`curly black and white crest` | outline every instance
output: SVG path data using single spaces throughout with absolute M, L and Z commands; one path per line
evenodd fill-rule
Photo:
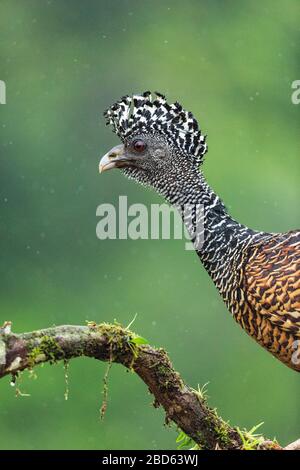
M 183 153 L 194 160 L 196 164 L 201 164 L 207 150 L 206 137 L 202 134 L 197 122 L 191 112 L 185 111 L 178 102 L 168 104 L 164 96 L 158 92 L 152 93 L 148 91 L 140 95 L 126 96 L 122 98 L 104 112 L 107 124 L 112 126 L 114 131 L 123 141 L 137 134 L 146 133 L 158 133 L 164 136 L 170 145 L 177 148 Z

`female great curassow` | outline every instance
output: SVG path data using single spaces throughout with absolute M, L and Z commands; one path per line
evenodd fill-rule
M 162 94 L 146 92 L 144 94 L 124 97 L 105 112 L 106 119 L 123 143 L 115 147 L 102 158 L 99 166 L 100 172 L 116 167 L 121 169 L 124 174 L 142 184 L 152 187 L 169 202 L 184 211 L 185 205 L 201 207 L 201 215 L 197 217 L 195 209 L 184 221 L 190 234 L 198 255 L 219 291 L 231 314 L 247 333 L 282 362 L 295 370 L 300 371 L 300 231 L 275 234 L 252 230 L 232 219 L 221 200 L 208 185 L 199 167 L 202 163 L 207 149 L 205 138 L 192 114 L 184 110 L 178 103 L 168 104 Z

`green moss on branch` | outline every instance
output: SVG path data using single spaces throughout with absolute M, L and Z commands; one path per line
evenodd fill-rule
M 136 372 L 145 383 L 155 398 L 155 406 L 161 406 L 165 409 L 167 422 L 172 421 L 200 448 L 207 449 L 243 449 L 243 437 L 238 430 L 232 427 L 221 418 L 207 404 L 204 393 L 195 391 L 187 386 L 173 366 L 166 352 L 162 349 L 155 348 L 149 345 L 145 339 L 117 323 L 113 324 L 88 322 L 87 326 L 75 326 L 71 325 L 61 326 L 20 334 L 14 334 L 8 329 L 0 328 L 0 335 L 1 349 L 0 378 L 9 374 L 16 374 L 25 369 L 31 369 L 37 365 L 46 362 L 53 364 L 61 360 L 65 362 L 77 357 L 85 356 L 112 363 L 119 363 Z

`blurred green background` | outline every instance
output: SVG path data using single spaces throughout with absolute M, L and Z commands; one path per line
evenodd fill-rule
M 231 318 L 195 254 L 184 250 L 184 241 L 99 241 L 96 237 L 96 207 L 103 202 L 117 203 L 119 195 L 128 195 L 130 202 L 154 203 L 162 201 L 157 195 L 130 182 L 116 171 L 98 176 L 98 158 L 119 141 L 104 124 L 101 111 L 125 93 L 158 90 L 192 110 L 208 135 L 209 153 L 206 160 L 205 173 L 214 189 L 221 195 L 235 218 L 251 227 L 271 231 L 284 231 L 299 227 L 299 106 L 291 104 L 291 82 L 300 78 L 299 41 L 300 4 L 298 0 L 230 1 L 134 1 L 0 0 L 0 78 L 7 84 L 7 104 L 0 107 L 1 151 L 0 191 L 1 217 L 1 322 L 11 319 L 15 331 L 19 332 L 59 324 L 83 324 L 88 320 L 128 323 L 138 313 L 133 329 L 154 344 L 167 348 L 175 366 L 192 387 L 207 382 L 211 405 L 233 424 L 248 428 L 264 420 L 263 432 L 269 437 L 276 436 L 282 444 L 300 437 L 299 377 L 254 343 Z M 37 381 L 23 375 L 20 389 L 32 396 L 16 398 L 7 378 L 0 382 L 0 449 L 175 449 L 176 430 L 164 427 L 164 413 L 151 407 L 152 398 L 137 376 L 114 364 L 110 375 L 109 404 L 104 421 L 99 420 L 105 364 L 83 358 L 70 362 L 70 400 L 64 401 L 64 373 L 62 364 L 37 369 Z

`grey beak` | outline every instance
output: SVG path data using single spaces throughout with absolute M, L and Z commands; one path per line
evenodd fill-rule
M 122 144 L 117 146 L 113 148 L 107 153 L 102 157 L 99 163 L 99 173 L 101 173 L 107 170 L 114 168 L 118 166 L 118 162 L 124 161 L 124 145 Z

